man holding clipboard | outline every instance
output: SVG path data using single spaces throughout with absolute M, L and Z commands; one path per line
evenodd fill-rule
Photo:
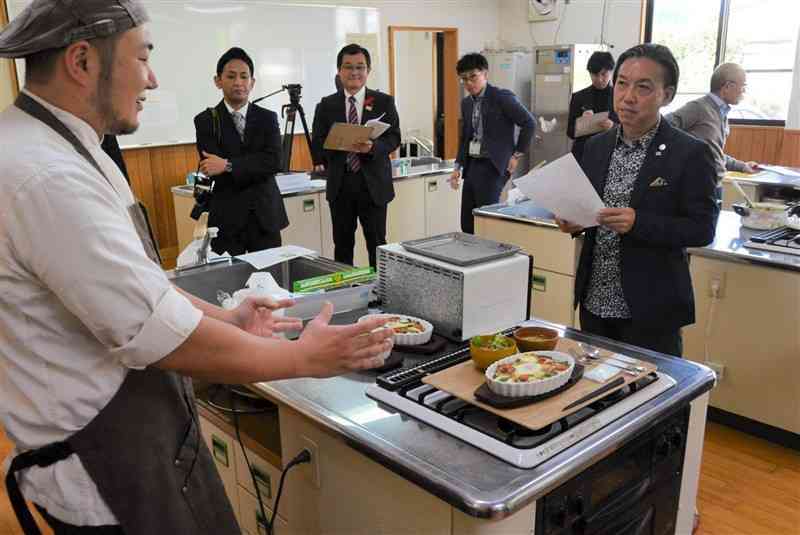
M 386 243 L 386 217 L 388 204 L 394 197 L 392 170 L 389 156 L 400 144 L 399 120 L 393 97 L 383 93 L 365 88 L 371 65 L 370 53 L 358 44 L 349 44 L 339 51 L 337 58 L 337 68 L 343 86 L 342 90 L 323 98 L 316 107 L 312 137 L 312 156 L 316 172 L 328 172 L 326 193 L 331 212 L 335 260 L 353 265 L 356 224 L 360 220 L 368 250 L 370 266 L 376 267 L 376 247 Z M 355 125 L 364 125 L 371 120 L 378 120 L 389 125 L 379 136 L 380 125 L 368 132 Z

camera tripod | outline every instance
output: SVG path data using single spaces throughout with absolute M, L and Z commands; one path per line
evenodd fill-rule
M 281 169 L 284 173 L 290 171 L 294 134 L 297 115 L 299 114 L 309 152 L 311 152 L 311 140 L 304 110 L 300 102 L 302 87 L 300 84 L 283 85 L 280 89 L 253 101 L 254 104 L 285 90 L 289 93 L 290 103 L 282 105 L 281 115 L 284 120 L 284 132 L 282 142 L 282 154 Z

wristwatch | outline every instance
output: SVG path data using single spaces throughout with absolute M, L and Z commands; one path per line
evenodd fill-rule
M 232 171 L 232 163 L 230 160 L 226 160 L 226 163 L 224 171 L 228 173 L 231 173 Z

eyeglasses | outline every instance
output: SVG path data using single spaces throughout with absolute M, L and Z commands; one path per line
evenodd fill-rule
M 481 75 L 483 74 L 481 70 L 476 72 L 473 72 L 467 75 L 460 75 L 459 78 L 461 84 L 471 83 L 475 83 L 479 80 Z
M 367 70 L 368 67 L 365 65 L 356 65 L 346 64 L 341 66 L 342 69 L 349 71 L 359 72 L 363 72 Z

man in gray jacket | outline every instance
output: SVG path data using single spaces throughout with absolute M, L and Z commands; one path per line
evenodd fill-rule
M 736 105 L 742 100 L 746 87 L 746 73 L 742 67 L 734 63 L 725 63 L 718 66 L 712 74 L 709 93 L 698 99 L 689 102 L 666 117 L 673 125 L 708 143 L 713 152 L 716 164 L 718 183 L 720 183 L 726 171 L 735 171 L 749 173 L 758 172 L 758 163 L 753 161 L 743 162 L 723 153 L 723 148 L 730 131 L 727 117 L 732 105 Z

